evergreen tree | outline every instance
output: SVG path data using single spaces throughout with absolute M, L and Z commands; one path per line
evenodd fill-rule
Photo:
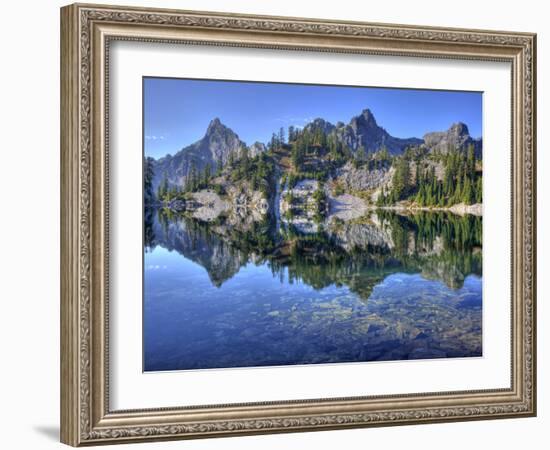
M 301 168 L 304 158 L 304 147 L 303 143 L 299 141 L 295 141 L 292 145 L 291 154 L 291 160 L 294 167 L 295 171 L 300 172 Z
M 483 188 L 482 181 L 482 177 L 478 177 L 477 182 L 476 180 L 475 197 L 475 202 L 478 203 L 482 203 L 482 196 Z
M 435 202 L 433 189 L 431 184 L 429 185 L 427 185 L 427 190 L 425 204 L 430 207 L 435 205 Z
M 285 143 L 285 132 L 283 127 L 281 127 L 279 131 L 278 140 L 278 145 L 281 146 Z
M 475 157 L 474 146 L 469 146 L 466 150 L 449 148 L 447 153 L 430 153 L 426 159 L 427 153 L 417 148 L 408 147 L 401 157 L 392 158 L 383 147 L 372 159 L 367 156 L 367 166 L 369 171 L 374 167 L 382 168 L 387 160 L 393 164 L 394 172 L 391 191 L 385 193 L 384 204 L 391 204 L 407 198 L 414 201 L 418 206 L 439 207 L 451 206 L 461 202 L 469 204 L 482 203 L 482 175 L 475 170 L 478 161 Z M 436 164 L 431 164 L 423 170 L 429 160 L 442 163 L 444 172 L 441 181 L 436 175 Z M 411 171 L 410 164 L 414 164 L 414 177 Z M 329 140 L 329 151 L 332 151 L 331 143 Z M 360 159 L 359 150 L 355 159 Z M 383 201 L 379 199 L 378 205 Z M 357 165 L 358 161 L 353 162 Z
M 192 159 L 190 166 L 190 168 L 188 174 L 186 186 L 186 190 L 192 192 L 196 190 L 198 186 L 198 177 L 197 170 L 195 164 L 195 163 Z
M 178 193 L 178 189 L 175 185 L 168 189 L 166 196 L 164 197 L 168 200 L 170 200 L 176 197 Z
M 419 187 L 421 183 L 420 168 L 420 163 L 418 160 L 415 164 L 415 183 L 414 181 L 415 187 Z
M 382 147 L 378 153 L 379 155 L 379 160 L 383 163 L 389 162 L 391 158 L 387 148 L 384 146 L 382 146 Z
M 331 161 L 339 162 L 343 159 L 342 150 L 342 146 L 340 142 L 338 141 L 334 135 L 330 135 L 327 142 L 328 149 Z
M 223 171 L 223 159 L 221 154 L 220 154 L 216 162 L 216 172 L 217 176 L 221 175 Z
M 204 170 L 203 179 L 203 183 L 206 188 L 211 178 L 211 164 L 209 163 L 207 163 Z
M 421 207 L 426 206 L 426 185 L 422 184 L 421 184 L 417 194 L 415 198 L 415 202 Z
M 409 164 L 407 160 L 401 157 L 397 162 L 394 175 L 392 181 L 392 200 L 396 202 L 402 199 L 407 193 L 409 189 L 410 183 L 410 169 Z
M 327 136 L 321 129 L 320 139 L 319 144 L 322 149 L 326 149 L 327 145 Z
M 242 146 L 244 147 L 241 147 L 240 156 L 240 165 L 241 169 L 245 176 L 248 174 L 250 166 L 249 156 L 248 152 L 248 148 L 246 146 Z
M 360 146 L 357 151 L 355 160 L 354 161 L 354 162 L 357 168 L 358 167 L 363 164 L 366 160 L 367 158 L 367 154 L 364 146 Z
M 147 204 L 153 203 L 154 199 L 153 185 L 154 171 L 153 167 L 154 163 L 153 158 L 149 157 L 144 159 L 144 202 Z
M 278 136 L 274 133 L 273 132 L 271 140 L 269 145 L 271 150 L 273 151 L 277 149 L 279 147 L 277 137 Z
M 377 206 L 384 206 L 386 202 L 386 195 L 384 186 L 383 186 L 377 198 L 376 203 Z
M 168 192 L 168 180 L 166 172 L 163 172 L 163 177 L 157 191 L 157 198 L 162 201 L 166 196 Z
M 455 191 L 450 203 L 452 204 L 456 203 L 460 203 L 462 200 L 462 180 L 458 179 L 455 189 Z
M 468 147 L 467 152 L 467 167 L 468 175 L 473 178 L 473 177 L 475 173 L 475 156 L 474 147 L 471 143 Z
M 288 127 L 288 142 L 290 143 L 295 140 L 295 127 L 291 125 L 291 126 Z
M 442 183 L 438 181 L 437 184 L 436 201 L 436 205 L 440 207 L 443 207 L 445 204 L 445 198 L 443 194 L 443 187 Z
M 461 196 L 462 202 L 468 205 L 472 204 L 474 199 L 473 194 L 470 178 L 466 175 L 464 178 L 464 183 Z

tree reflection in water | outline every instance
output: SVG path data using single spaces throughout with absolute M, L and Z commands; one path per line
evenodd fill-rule
M 318 232 L 305 234 L 292 227 L 277 229 L 274 220 L 244 223 L 229 217 L 207 222 L 173 214 L 166 210 L 146 210 L 144 241 L 146 267 L 155 267 L 154 262 L 171 255 L 166 274 L 145 270 L 145 370 L 171 370 L 195 368 L 228 367 L 466 356 L 481 356 L 482 217 L 439 212 L 422 212 L 407 214 L 378 210 L 358 220 L 347 222 L 332 220 L 322 225 Z M 190 269 L 189 262 L 199 266 L 203 272 Z

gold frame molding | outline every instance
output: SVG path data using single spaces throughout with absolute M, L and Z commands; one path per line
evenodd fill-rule
M 157 440 L 320 430 L 343 428 L 534 416 L 536 412 L 536 166 L 535 150 L 536 142 L 536 34 L 526 33 L 442 28 L 204 12 L 75 4 L 61 8 L 61 441 L 74 446 Z M 126 40 L 350 53 L 498 61 L 510 62 L 512 69 L 512 233 L 512 325 L 511 385 L 509 389 L 289 401 L 125 411 L 110 411 L 108 389 L 108 124 L 108 80 L 109 44 L 114 40 Z

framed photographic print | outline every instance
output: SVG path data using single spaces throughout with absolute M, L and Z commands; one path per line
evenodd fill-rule
M 72 446 L 143 441 L 528 416 L 536 414 L 535 287 L 535 137 L 536 38 L 533 34 L 213 13 L 76 4 L 61 9 L 62 167 L 61 440 Z

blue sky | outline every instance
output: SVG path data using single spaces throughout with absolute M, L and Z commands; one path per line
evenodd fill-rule
M 444 91 L 288 84 L 154 78 L 146 77 L 144 81 L 144 139 L 146 155 L 158 158 L 168 154 L 173 154 L 203 137 L 208 125 L 213 118 L 217 117 L 249 145 L 256 141 L 267 142 L 273 132 L 291 125 L 301 127 L 318 116 L 334 123 L 341 121 L 345 123 L 368 107 L 375 116 L 377 123 L 395 137 L 422 137 L 426 132 L 447 130 L 452 123 L 460 121 L 466 123 L 473 137 L 482 137 L 482 94 L 478 92 Z

